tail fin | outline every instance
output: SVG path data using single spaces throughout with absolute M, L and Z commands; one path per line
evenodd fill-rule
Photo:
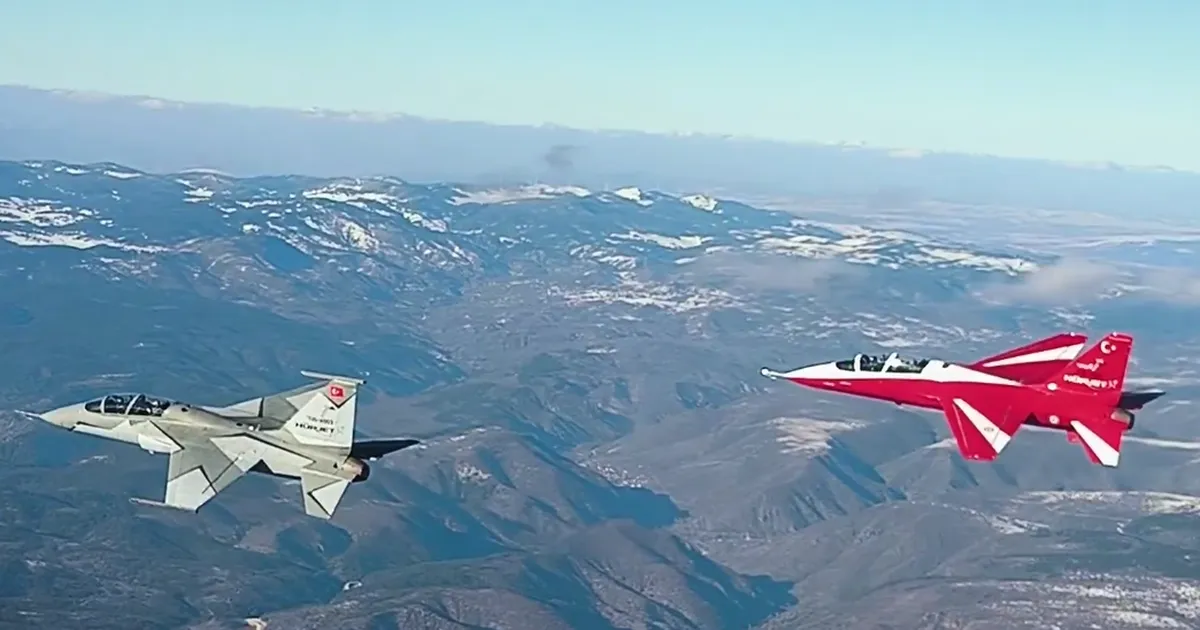
M 1110 334 L 1070 363 L 1047 383 L 1048 389 L 1096 394 L 1104 402 L 1115 406 L 1120 400 L 1134 339 L 1129 335 L 1115 332 Z
M 360 379 L 306 371 L 302 371 L 302 375 L 324 381 L 321 385 L 307 388 L 288 400 L 298 409 L 283 425 L 282 430 L 288 433 L 298 442 L 306 445 L 350 449 L 352 445 L 356 414 L 357 390 L 365 381 Z
M 1078 333 L 1062 333 L 1033 343 L 982 359 L 969 366 L 975 370 L 1027 384 L 1042 383 L 1060 371 L 1082 351 L 1087 339 L 1086 335 Z

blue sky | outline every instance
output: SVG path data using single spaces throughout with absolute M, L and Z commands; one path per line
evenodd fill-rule
M 1193 0 L 737 0 L 502 0 L 206 0 L 8 0 L 0 27 L 0 82 L 246 104 L 401 112 L 439 118 L 660 131 L 698 131 L 790 140 L 861 141 L 876 145 L 1085 161 L 1200 168 L 1200 3 Z

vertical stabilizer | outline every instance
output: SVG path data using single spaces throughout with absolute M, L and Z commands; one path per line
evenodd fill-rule
M 356 406 L 358 387 L 365 382 L 359 379 L 304 371 L 304 376 L 325 380 L 324 384 L 297 397 L 297 410 L 281 428 L 300 444 L 349 450 L 352 445 L 356 414 Z
M 1087 336 L 1079 333 L 1064 333 L 1039 340 L 1030 344 L 979 360 L 970 366 L 972 369 L 1028 384 L 1042 383 L 1059 372 L 1082 351 L 1087 340 Z
M 1108 335 L 1069 364 L 1048 382 L 1047 387 L 1053 390 L 1095 394 L 1106 404 L 1116 405 L 1120 400 L 1134 340 L 1130 335 L 1115 332 Z

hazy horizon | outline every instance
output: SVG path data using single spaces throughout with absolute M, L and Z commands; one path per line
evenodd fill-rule
M 865 143 L 874 146 L 1088 163 L 1109 162 L 1200 170 L 1200 127 L 1191 106 L 1200 100 L 1200 85 L 1179 78 L 1200 75 L 1200 40 L 1193 36 L 1200 5 L 1156 0 L 1134 3 L 1106 0 L 942 6 L 862 0 L 833 4 L 804 0 L 756 0 L 736 5 L 713 2 L 566 4 L 527 0 L 501 5 L 475 0 L 422 4 L 360 0 L 333 8 L 265 0 L 251 4 L 214 0 L 203 5 L 160 7 L 120 0 L 87 3 L 47 0 L 12 7 L 0 30 L 0 83 L 124 94 L 143 94 L 180 101 L 404 113 L 427 118 L 518 125 L 552 124 L 577 129 L 632 129 L 650 133 L 691 132 L 792 142 Z
M 156 98 L 0 85 L 0 159 L 36 159 L 83 163 L 112 162 L 149 172 L 171 172 L 204 167 L 233 175 L 392 176 L 411 181 L 496 185 L 520 183 L 569 184 L 610 190 L 628 185 L 671 192 L 704 193 L 744 199 L 826 200 L 883 208 L 913 208 L 921 201 L 1089 212 L 1194 221 L 1200 204 L 1200 174 L 1180 170 L 1127 168 L 1112 164 L 1088 164 L 864 146 L 793 143 L 712 135 L 669 135 L 632 131 L 595 131 L 556 126 L 524 126 L 430 119 L 416 116 L 388 116 L 181 102 Z
M 672 132 L 613 127 L 588 128 L 552 123 L 533 124 L 493 122 L 482 119 L 461 119 L 415 114 L 410 112 L 318 107 L 290 107 L 279 105 L 262 105 L 216 100 L 181 100 L 148 93 L 124 93 L 11 83 L 0 83 L 0 90 L 5 88 L 48 92 L 82 100 L 133 99 L 148 110 L 170 107 L 197 106 L 224 107 L 258 111 L 335 117 L 362 123 L 381 123 L 402 119 L 412 119 L 430 122 L 475 125 L 503 128 L 558 129 L 573 132 L 603 134 L 628 134 L 677 138 L 699 138 L 797 146 L 824 147 L 881 151 L 898 158 L 913 158 L 935 155 L 978 157 L 1051 164 L 1090 170 L 1114 168 L 1139 171 L 1175 172 L 1200 175 L 1200 164 L 1195 168 L 1183 168 L 1166 164 L 1139 164 L 1108 160 L 1070 160 L 1039 156 L 935 149 L 918 146 L 883 145 L 851 140 L 827 141 L 812 139 L 784 139 L 741 134 L 697 131 L 687 132 Z

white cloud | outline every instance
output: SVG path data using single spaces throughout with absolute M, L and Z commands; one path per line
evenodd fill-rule
M 807 259 L 748 254 L 720 253 L 703 257 L 693 265 L 693 271 L 710 279 L 714 278 L 726 280 L 757 290 L 773 290 L 803 293 L 812 293 L 828 287 L 832 283 L 842 283 L 855 281 L 863 277 L 866 271 L 863 267 L 835 259 Z
M 1017 282 L 993 285 L 984 290 L 984 297 L 1010 303 L 1026 303 L 1052 305 L 1080 304 L 1118 295 L 1131 295 L 1166 302 L 1186 304 L 1200 304 L 1200 277 L 1193 270 L 1135 267 L 1119 268 L 1115 266 L 1082 259 L 1066 259 L 1022 276 Z
M 1136 288 L 1147 293 L 1151 297 L 1168 302 L 1186 304 L 1200 304 L 1200 277 L 1196 272 L 1179 269 L 1155 269 L 1143 273 L 1139 276 Z
M 1084 260 L 1068 260 L 1043 267 L 1022 277 L 1021 281 L 1013 285 L 1005 285 L 999 288 L 999 297 L 1012 301 L 1042 303 L 1066 303 L 1086 301 L 1097 298 L 1109 291 L 1122 279 L 1122 273 L 1113 267 Z

